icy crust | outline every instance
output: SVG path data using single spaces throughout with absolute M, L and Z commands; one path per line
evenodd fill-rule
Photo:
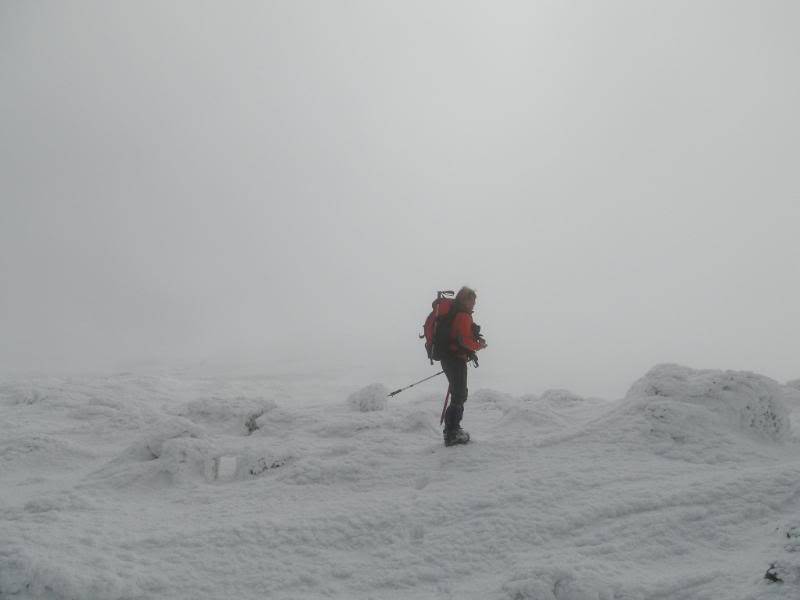
M 750 434 L 766 440 L 781 441 L 787 439 L 791 430 L 789 412 L 784 403 L 785 392 L 782 385 L 767 377 L 749 372 L 710 370 L 697 370 L 673 364 L 657 365 L 630 388 L 625 400 L 647 413 L 650 419 L 663 427 L 683 429 L 686 433 L 702 434 L 697 427 L 728 428 Z

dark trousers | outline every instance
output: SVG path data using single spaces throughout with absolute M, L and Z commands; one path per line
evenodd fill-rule
M 455 358 L 446 358 L 441 360 L 441 365 L 449 382 L 450 390 L 450 403 L 445 414 L 445 432 L 459 428 L 468 394 L 467 381 L 467 363 L 461 359 Z

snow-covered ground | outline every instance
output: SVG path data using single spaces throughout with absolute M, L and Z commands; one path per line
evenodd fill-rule
M 337 373 L 308 378 L 301 370 L 279 374 L 199 374 L 184 370 L 77 377 L 6 377 L 0 380 L 0 599 L 189 598 L 562 599 L 800 598 L 800 531 L 800 438 L 790 426 L 800 418 L 800 385 L 786 386 L 759 375 L 660 365 L 633 384 L 625 399 L 613 401 L 581 397 L 561 389 L 519 396 L 474 387 L 463 419 L 475 442 L 463 447 L 443 448 L 438 422 L 445 382 L 441 377 L 387 400 L 384 394 L 408 381 L 359 381 L 356 374 Z M 480 373 L 471 372 L 471 386 L 480 386 Z M 764 575 L 769 572 L 783 581 L 771 583 Z

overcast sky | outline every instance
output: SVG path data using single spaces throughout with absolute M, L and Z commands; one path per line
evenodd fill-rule
M 380 362 L 429 374 L 418 334 L 436 290 L 469 284 L 479 291 L 475 315 L 490 341 L 478 376 L 516 393 L 563 386 L 584 394 L 617 396 L 656 362 L 757 371 L 780 380 L 800 377 L 800 145 L 800 3 L 792 1 L 460 2 L 20 2 L 0 0 L 0 364 L 4 369 L 109 368 L 135 361 L 244 357 L 271 360 L 287 356 L 365 364 Z

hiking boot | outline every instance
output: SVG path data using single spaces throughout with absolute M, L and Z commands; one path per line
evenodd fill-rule
M 459 427 L 459 428 L 450 431 L 446 431 L 443 433 L 444 441 L 445 446 L 449 446 L 461 444 L 465 444 L 469 442 L 470 438 L 469 434 L 464 430 Z

